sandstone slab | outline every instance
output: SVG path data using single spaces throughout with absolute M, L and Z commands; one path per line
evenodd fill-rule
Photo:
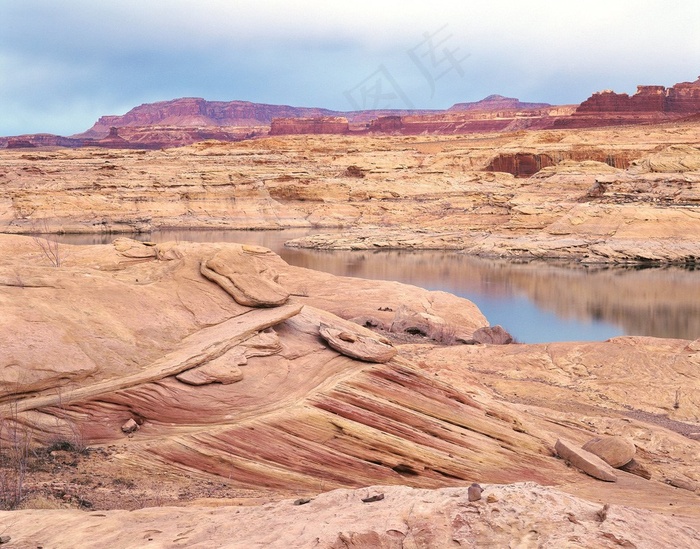
M 559 456 L 592 477 L 609 482 L 616 482 L 617 478 L 614 469 L 597 456 L 587 451 L 582 449 L 567 441 L 562 439 L 558 439 L 555 446 L 555 450 Z
M 157 547 L 220 547 L 230 549 L 257 547 L 278 549 L 314 547 L 368 549 L 406 547 L 438 548 L 454 546 L 467 547 L 627 547 L 668 549 L 697 547 L 700 543 L 700 529 L 686 524 L 679 518 L 623 505 L 609 505 L 603 523 L 597 518 L 600 504 L 534 483 L 517 483 L 505 485 L 488 485 L 489 498 L 485 501 L 469 503 L 467 486 L 430 490 L 396 486 L 377 486 L 329 491 L 311 499 L 284 499 L 256 505 L 146 508 L 133 511 L 26 510 L 0 513 L 0 527 L 11 533 L 12 543 L 22 547 L 54 547 L 58 549 L 98 549 L 103 546 L 135 549 L 150 545 Z M 362 501 L 371 493 L 384 493 L 384 498 L 369 505 Z M 305 500 L 309 502 L 301 506 L 293 503 Z
M 384 363 L 389 361 L 396 355 L 397 351 L 387 339 L 380 336 L 372 337 L 365 335 L 361 335 L 346 329 L 339 329 L 326 324 L 321 324 L 319 331 L 320 335 L 328 344 L 332 348 L 345 355 L 365 362 Z
M 274 307 L 284 304 L 289 297 L 289 293 L 276 282 L 273 275 L 251 254 L 244 251 L 227 250 L 206 261 L 201 263 L 201 271 L 204 276 L 218 284 L 240 304 L 253 307 Z

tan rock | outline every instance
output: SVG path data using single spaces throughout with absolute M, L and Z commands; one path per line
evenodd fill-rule
M 482 495 L 483 489 L 480 485 L 476 483 L 472 483 L 468 489 L 468 501 L 476 501 L 480 500 Z
M 630 462 L 634 457 L 636 452 L 636 448 L 633 442 L 623 437 L 613 436 L 605 436 L 591 439 L 582 446 L 583 449 L 594 454 L 613 467 L 618 468 Z
M 139 427 L 138 423 L 132 418 L 126 422 L 122 425 L 121 429 L 125 434 L 129 434 L 135 432 Z
M 272 307 L 284 304 L 291 295 L 275 281 L 273 276 L 253 255 L 230 249 L 218 254 L 213 258 L 201 263 L 201 273 L 207 278 L 218 284 L 234 298 L 239 304 L 254 307 Z
M 513 343 L 513 338 L 504 328 L 499 325 L 494 326 L 483 327 L 473 332 L 472 339 L 478 343 L 487 344 L 493 344 L 500 345 Z
M 672 477 L 664 480 L 665 483 L 678 488 L 692 492 L 695 492 L 697 489 L 697 483 L 692 480 L 686 478 L 676 477 Z
M 277 549 L 313 547 L 371 549 L 403 547 L 437 548 L 450 547 L 650 547 L 665 549 L 697 547 L 700 542 L 700 528 L 678 516 L 619 505 L 607 505 L 607 519 L 601 524 L 599 517 L 600 505 L 553 488 L 527 483 L 489 486 L 489 490 L 497 502 L 480 508 L 477 516 L 473 506 L 465 505 L 467 487 L 421 489 L 402 486 L 373 487 L 386 495 L 382 503 L 362 503 L 368 490 L 339 489 L 320 494 L 304 505 L 293 505 L 293 499 L 266 501 L 258 505 L 156 507 L 143 509 L 90 512 L 72 509 L 34 509 L 0 513 L 0 526 L 24 547 L 69 547 L 76 549 L 111 547 L 171 546 L 175 543 L 195 547 L 228 547 L 235 549 L 258 547 Z
M 686 348 L 687 351 L 692 352 L 700 352 L 700 339 L 696 339 L 688 344 Z
M 372 337 L 355 333 L 348 330 L 338 329 L 326 324 L 321 324 L 319 331 L 322 338 L 327 342 L 330 347 L 343 354 L 350 357 L 367 362 L 384 363 L 389 361 L 396 355 L 397 351 L 387 339 L 380 336 Z
M 226 385 L 243 380 L 243 373 L 239 366 L 245 364 L 247 360 L 244 353 L 241 349 L 236 348 L 222 356 L 211 361 L 203 365 L 188 370 L 177 375 L 175 378 L 184 383 L 197 386 L 213 383 L 218 383 Z
M 635 475 L 643 478 L 647 480 L 650 480 L 652 476 L 650 471 L 636 460 L 637 459 L 632 459 L 627 463 L 619 467 L 622 470 Z
M 158 252 L 155 243 L 137 241 L 129 238 L 120 237 L 113 241 L 113 245 L 116 251 L 121 255 L 128 258 L 142 259 L 149 258 L 156 258 Z
M 569 442 L 562 439 L 558 439 L 555 446 L 555 450 L 559 456 L 589 475 L 600 480 L 611 482 L 617 482 L 617 477 L 615 474 L 614 469 L 597 456 L 587 451 L 580 448 Z

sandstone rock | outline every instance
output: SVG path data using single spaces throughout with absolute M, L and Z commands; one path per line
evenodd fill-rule
M 242 251 L 227 250 L 206 261 L 201 263 L 201 271 L 204 276 L 218 284 L 240 304 L 253 307 L 274 307 L 284 304 L 288 299 L 290 294 L 274 280 L 274 275 L 267 270 L 255 257 Z
M 277 118 L 272 120 L 269 135 L 314 134 L 344 134 L 349 132 L 349 124 L 347 118 L 341 117 L 320 117 L 316 118 Z
M 365 174 L 363 170 L 359 167 L 355 165 L 349 165 L 343 174 L 347 177 L 364 178 Z
M 695 492 L 697 489 L 697 483 L 687 478 L 674 477 L 664 479 L 665 483 L 678 488 L 692 492 Z
M 128 258 L 140 259 L 147 258 L 157 258 L 157 248 L 155 243 L 143 242 L 127 238 L 121 237 L 113 240 L 113 245 L 116 251 L 121 255 Z
M 628 547 L 668 549 L 697 547 L 700 537 L 697 525 L 678 516 L 621 505 L 608 505 L 606 522 L 600 523 L 601 505 L 556 489 L 529 483 L 493 485 L 489 491 L 502 503 L 481 507 L 477 516 L 473 506 L 464 505 L 467 489 L 463 487 L 428 490 L 399 486 L 377 486 L 387 497 L 381 504 L 364 504 L 361 499 L 368 489 L 355 490 L 341 489 L 318 494 L 310 504 L 294 506 L 292 500 L 270 501 L 256 505 L 159 507 L 87 513 L 76 509 L 38 510 L 21 510 L 0 514 L 0 526 L 24 547 L 66 547 L 86 549 L 98 546 L 113 547 L 171 546 L 175 543 L 193 547 L 261 547 L 276 549 L 316 547 L 346 549 L 370 549 L 468 547 Z
M 474 331 L 472 339 L 478 343 L 500 345 L 513 343 L 513 338 L 504 328 L 499 325 L 494 326 L 489 326 L 480 328 Z
M 700 352 L 700 339 L 696 339 L 688 344 L 685 349 L 686 351 L 691 352 Z
M 480 500 L 483 490 L 480 485 L 476 483 L 472 483 L 468 489 L 468 501 L 476 501 Z
M 135 432 L 139 427 L 138 423 L 132 418 L 126 422 L 122 425 L 121 429 L 125 434 L 129 434 Z
M 181 98 L 173 100 L 146 104 L 133 108 L 124 115 L 110 116 L 102 116 L 91 129 L 85 132 L 85 136 L 102 136 L 113 127 L 120 128 L 134 126 L 160 126 L 167 125 L 184 127 L 191 126 L 235 126 L 248 125 L 256 126 L 269 125 L 274 118 L 321 116 L 335 112 L 324 109 L 260 104 L 243 101 L 208 101 L 201 98 Z
M 632 163 L 631 170 L 634 173 L 645 173 L 649 172 L 658 173 L 676 173 L 695 172 L 700 171 L 700 149 L 689 145 L 671 145 L 663 150 L 637 160 Z
M 368 362 L 383 363 L 387 362 L 395 356 L 397 352 L 390 342 L 381 336 L 377 336 L 376 338 L 358 334 L 348 330 L 338 329 L 322 323 L 319 329 L 320 336 L 327 342 L 330 347 L 344 355 L 364 361 Z
M 562 439 L 558 439 L 555 446 L 555 450 L 559 456 L 589 475 L 600 480 L 611 482 L 617 482 L 617 477 L 614 472 L 614 469 L 597 456 L 587 451 L 577 447 L 573 444 Z
M 239 367 L 247 362 L 243 349 L 235 348 L 224 355 L 205 364 L 180 373 L 175 377 L 181 382 L 196 386 L 205 385 L 212 383 L 219 383 L 226 385 L 243 380 L 243 373 Z
M 224 385 L 235 383 L 243 379 L 243 372 L 239 367 L 247 364 L 249 358 L 270 356 L 282 351 L 281 342 L 276 332 L 272 329 L 268 329 L 253 336 L 224 354 L 208 362 L 174 376 L 181 382 L 196 386 L 217 383 Z
M 634 458 L 636 451 L 634 443 L 624 437 L 614 436 L 605 436 L 591 439 L 582 446 L 583 450 L 593 453 L 614 468 L 618 468 L 628 463 Z
M 647 480 L 650 480 L 652 476 L 648 469 L 634 459 L 632 459 L 627 463 L 619 467 L 622 470 L 635 475 L 643 478 Z

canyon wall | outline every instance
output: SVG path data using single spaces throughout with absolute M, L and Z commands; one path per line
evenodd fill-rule
M 349 124 L 347 118 L 341 117 L 320 117 L 316 118 L 281 118 L 273 119 L 271 125 L 269 133 L 271 135 L 317 134 L 344 134 L 349 132 Z
M 700 112 L 700 78 L 694 82 L 679 83 L 667 89 L 663 86 L 654 85 L 638 86 L 636 93 L 631 96 L 625 93 L 617 93 L 610 90 L 595 93 L 580 105 L 572 116 L 556 120 L 553 127 L 562 128 L 577 128 L 662 122 L 676 119 Z

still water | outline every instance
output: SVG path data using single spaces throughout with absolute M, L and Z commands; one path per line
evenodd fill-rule
M 700 339 L 700 271 L 674 267 L 658 268 L 586 267 L 580 265 L 537 262 L 517 263 L 476 258 L 450 251 L 325 251 L 284 248 L 285 241 L 310 234 L 309 230 L 255 231 L 190 231 L 177 230 L 138 235 L 133 238 L 161 242 L 172 240 L 178 241 L 235 242 L 261 245 L 272 249 L 290 264 L 345 276 L 399 281 L 432 290 L 442 290 L 471 300 L 478 306 L 492 325 L 501 324 L 520 342 L 531 343 L 541 342 L 601 340 L 620 335 L 644 335 L 688 339 Z M 61 241 L 78 244 L 98 244 L 111 242 L 115 235 L 65 235 Z

